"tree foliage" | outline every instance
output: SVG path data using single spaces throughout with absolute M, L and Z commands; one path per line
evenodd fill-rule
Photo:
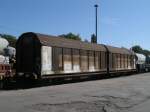
M 96 40 L 97 42 L 95 34 L 92 34 L 91 37 L 91 43 L 97 43 Z
M 138 45 L 134 46 L 133 45 L 132 50 L 137 53 L 141 53 L 143 49 Z
M 9 46 L 15 47 L 16 46 L 16 42 L 17 40 L 15 36 L 6 34 L 0 34 L 1 37 L 5 39 L 9 42 Z
M 69 34 L 63 34 L 58 36 L 69 39 L 77 40 L 81 41 L 82 40 L 79 34 L 76 34 L 78 35 L 71 33 L 67 33 Z
M 132 50 L 136 53 L 144 54 L 146 56 L 150 55 L 150 51 L 145 49 L 143 49 L 138 45 L 135 46 L 134 47 L 133 45 Z

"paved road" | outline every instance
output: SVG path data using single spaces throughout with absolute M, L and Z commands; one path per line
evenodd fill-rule
M 150 112 L 150 73 L 146 73 L 144 74 L 140 74 L 132 76 L 122 77 L 110 79 L 101 80 L 84 82 L 69 84 L 60 85 L 29 89 L 23 90 L 1 91 L 0 94 L 0 112 Z

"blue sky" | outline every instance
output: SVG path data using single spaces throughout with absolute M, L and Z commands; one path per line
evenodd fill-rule
M 76 34 L 80 34 L 83 40 L 86 39 L 90 40 L 91 34 L 95 32 L 95 12 L 94 5 L 96 2 L 99 6 L 98 13 L 98 43 L 106 44 L 121 47 L 126 47 L 128 48 L 132 46 L 137 44 L 141 46 L 146 49 L 150 49 L 150 0 L 0 0 L 0 33 L 5 33 L 14 35 L 18 37 L 21 33 L 30 31 L 35 32 L 54 35 L 58 35 L 70 32 L 72 32 Z

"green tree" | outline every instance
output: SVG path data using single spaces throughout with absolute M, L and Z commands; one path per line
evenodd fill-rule
M 95 34 L 92 34 L 91 37 L 91 43 L 97 43 L 96 40 L 97 42 Z
M 61 37 L 69 39 L 77 40 L 81 41 L 82 40 L 79 34 L 76 34 L 78 35 L 71 33 L 67 33 L 69 34 L 63 34 L 58 36 Z
M 134 46 L 133 45 L 132 49 L 135 53 L 139 53 L 145 55 L 146 56 L 150 55 L 150 51 L 145 49 L 141 49 L 143 48 L 138 45 Z
M 148 50 L 143 50 L 142 53 L 143 54 L 146 56 L 150 55 L 150 51 Z
M 0 34 L 1 37 L 6 39 L 9 43 L 9 46 L 15 47 L 16 46 L 16 42 L 17 40 L 15 36 L 6 34 Z
M 132 47 L 132 50 L 137 53 L 142 53 L 143 49 L 138 45 L 136 45 Z

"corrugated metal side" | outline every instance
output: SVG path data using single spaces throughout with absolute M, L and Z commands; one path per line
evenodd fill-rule
M 41 60 L 42 64 L 41 75 L 52 74 L 53 73 L 52 70 L 52 48 L 49 46 L 42 46 L 41 51 L 41 57 L 42 59 Z

